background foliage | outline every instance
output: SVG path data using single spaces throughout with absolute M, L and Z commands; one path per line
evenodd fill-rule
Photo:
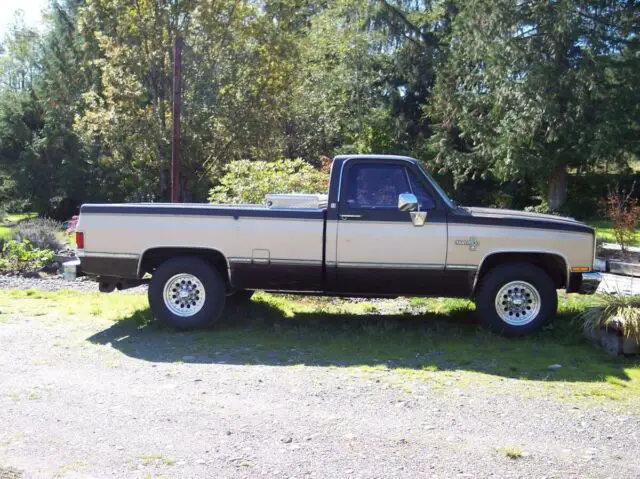
M 312 164 L 339 153 L 400 153 L 418 157 L 462 203 L 561 211 L 581 218 L 595 213 L 606 188 L 594 187 L 612 176 L 622 180 L 635 172 L 640 146 L 640 3 L 636 0 L 471 1 L 453 0 L 182 0 L 52 0 L 42 32 L 27 28 L 18 16 L 3 43 L 0 59 L 0 199 L 9 211 L 33 208 L 41 214 L 67 220 L 86 201 L 167 201 L 170 159 L 173 40 L 178 33 L 183 37 L 184 93 L 182 136 L 182 196 L 186 201 L 200 201 L 225 199 L 221 185 L 238 190 L 240 177 L 268 188 L 282 158 L 303 158 Z M 286 189 L 311 187 L 293 182 Z M 598 197 L 573 195 L 583 190 Z
M 242 160 L 231 162 L 225 167 L 223 176 L 219 179 L 221 184 L 211 189 L 209 202 L 222 203 L 262 204 L 267 193 L 322 193 L 327 190 L 328 175 L 301 159 L 293 160 L 279 160 L 270 162 Z

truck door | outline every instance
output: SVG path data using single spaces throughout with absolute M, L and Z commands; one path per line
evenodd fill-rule
M 447 289 L 442 280 L 446 259 L 447 235 L 446 211 L 428 181 L 413 163 L 401 160 L 380 160 L 352 159 L 345 162 L 339 191 L 336 247 L 337 289 L 344 293 L 438 295 Z M 414 226 L 410 212 L 398 210 L 398 196 L 403 193 L 413 193 L 418 198 L 421 211 L 426 212 L 426 220 L 423 226 Z

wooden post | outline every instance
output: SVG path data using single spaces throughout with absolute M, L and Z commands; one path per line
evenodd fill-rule
M 173 92 L 172 129 L 173 127 L 172 142 L 172 157 L 171 180 L 171 202 L 175 203 L 180 202 L 180 127 L 181 105 L 181 57 L 182 41 L 179 35 L 176 34 L 174 50 Z

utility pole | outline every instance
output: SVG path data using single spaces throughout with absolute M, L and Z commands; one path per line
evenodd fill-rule
M 173 128 L 172 141 L 172 156 L 171 179 L 171 202 L 176 203 L 180 202 L 180 127 L 181 105 L 181 59 L 182 41 L 178 33 L 175 38 L 174 55 L 173 90 L 172 130 Z

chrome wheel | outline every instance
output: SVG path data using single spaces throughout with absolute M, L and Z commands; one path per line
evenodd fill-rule
M 522 326 L 527 324 L 534 320 L 540 311 L 541 305 L 540 295 L 537 289 L 529 283 L 522 281 L 513 281 L 504 285 L 498 292 L 495 299 L 495 308 L 498 315 L 505 323 L 515 326 Z
M 170 312 L 178 316 L 187 317 L 197 314 L 202 308 L 205 302 L 205 290 L 200 280 L 194 275 L 185 273 L 181 273 L 170 278 L 165 284 L 163 297 L 165 305 Z

